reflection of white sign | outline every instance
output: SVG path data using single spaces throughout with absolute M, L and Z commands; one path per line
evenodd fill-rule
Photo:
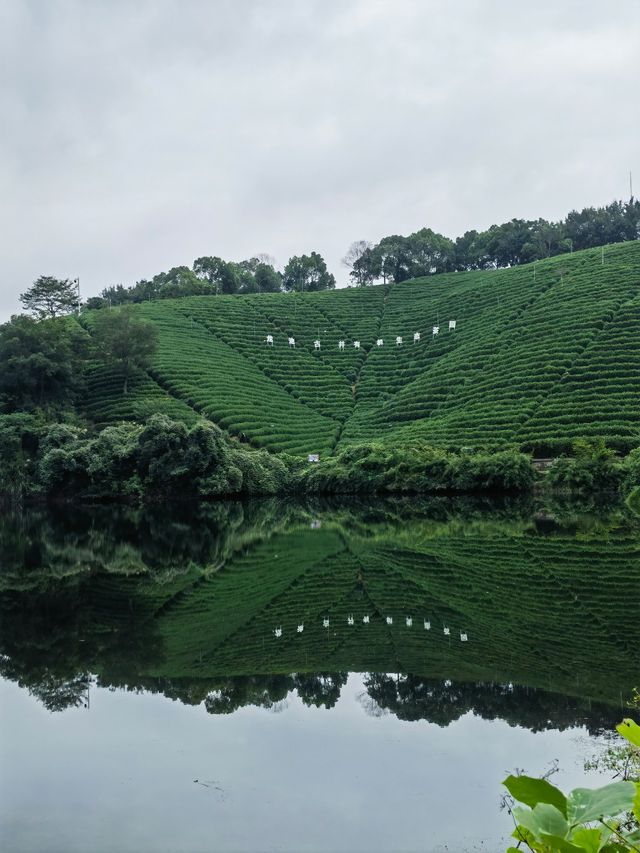
M 313 530 L 320 529 L 322 525 L 322 523 L 320 519 L 313 519 L 309 527 Z
M 461 632 L 460 635 L 460 639 L 463 643 L 464 642 L 468 641 L 468 636 L 466 632 Z
M 304 630 L 304 624 L 299 624 L 297 627 L 297 631 L 298 633 L 302 633 Z
M 323 627 L 328 628 L 330 624 L 330 622 L 328 618 L 324 618 L 326 619 L 323 619 Z
M 319 461 L 319 454 L 309 454 L 308 457 L 308 462 L 313 463 L 318 463 Z

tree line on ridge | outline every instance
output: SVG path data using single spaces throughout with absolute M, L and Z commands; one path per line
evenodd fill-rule
M 631 198 L 628 202 L 615 201 L 606 206 L 573 211 L 559 221 L 513 219 L 483 231 L 471 230 L 454 240 L 425 227 L 407 236 L 390 234 L 374 244 L 362 239 L 352 243 L 343 260 L 353 286 L 365 286 L 377 283 L 396 283 L 412 278 L 440 273 L 509 267 L 583 249 L 640 238 L 640 201 Z M 261 255 L 238 262 L 227 261 L 217 256 L 204 256 L 196 259 L 191 266 L 177 266 L 128 287 L 121 284 L 105 287 L 99 296 L 87 300 L 86 307 L 92 309 L 180 296 L 291 292 L 308 292 L 331 289 L 336 286 L 335 276 L 328 271 L 325 260 L 317 251 L 289 258 L 282 272 L 277 270 L 270 255 Z

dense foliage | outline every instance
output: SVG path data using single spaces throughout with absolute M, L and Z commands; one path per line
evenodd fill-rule
M 348 447 L 337 454 L 307 469 L 302 479 L 305 490 L 322 493 L 387 492 L 423 492 L 526 491 L 532 487 L 534 476 L 530 458 L 514 451 L 505 451 L 492 454 L 464 453 L 457 454 L 416 443 L 399 449 L 381 444 L 364 445 Z
M 324 259 L 317 252 L 313 252 L 309 255 L 295 256 L 290 259 L 284 270 L 282 284 L 284 291 L 310 292 L 331 289 L 335 288 L 335 277 L 328 272 Z
M 106 428 L 94 435 L 65 424 L 48 427 L 41 436 L 36 457 L 35 480 L 31 485 L 33 492 L 54 497 L 80 497 L 88 499 L 139 498 L 155 499 L 163 497 L 195 499 L 244 494 L 273 494 L 287 487 L 288 469 L 282 460 L 264 451 L 247 450 L 227 439 L 219 428 L 210 422 L 200 421 L 190 428 L 163 415 L 155 415 L 143 426 L 123 423 Z
M 575 493 L 591 493 L 599 491 L 611 491 L 621 490 L 625 494 L 629 494 L 640 485 L 640 447 L 633 450 L 624 458 L 619 457 L 601 440 L 596 442 L 576 441 L 573 446 L 573 455 L 569 456 L 564 455 L 555 460 L 549 469 L 544 482 L 548 488 Z
M 83 374 L 89 352 L 89 337 L 73 318 L 63 317 L 39 322 L 29 317 L 21 315 L 0 326 L 0 412 L 41 412 L 51 416 L 71 409 L 78 400 L 83 387 Z
M 478 270 L 510 267 L 587 248 L 640 239 L 640 201 L 632 199 L 626 203 L 617 201 L 605 207 L 573 211 L 563 220 L 556 222 L 515 219 L 480 232 L 472 230 L 453 240 L 425 228 L 407 236 L 395 235 L 385 237 L 374 245 L 361 240 L 353 244 L 343 262 L 351 269 L 350 276 L 355 284 L 366 285 L 379 280 L 394 282 L 450 271 Z
M 7 461 L 0 466 L 0 492 L 13 494 L 20 483 L 20 494 L 57 498 L 110 499 L 157 499 L 162 497 L 197 499 L 246 494 L 275 494 L 289 491 L 322 493 L 395 492 L 432 493 L 436 492 L 525 491 L 533 487 L 533 470 L 528 456 L 508 451 L 492 454 L 452 454 L 417 443 L 395 451 L 378 444 L 349 448 L 319 464 L 307 464 L 286 455 L 278 456 L 230 440 L 215 424 L 201 420 L 190 426 L 157 413 L 143 425 L 121 422 L 94 433 L 67 423 L 42 425 L 25 415 L 0 416 L 0 446 Z

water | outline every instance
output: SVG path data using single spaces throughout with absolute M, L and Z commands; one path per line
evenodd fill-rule
M 519 767 L 535 775 L 559 767 L 553 778 L 563 789 L 610 780 L 584 771 L 583 762 L 598 750 L 600 733 L 611 730 L 640 679 L 638 671 L 640 524 L 626 510 L 530 503 L 406 499 L 371 503 L 287 503 L 272 501 L 151 510 L 95 508 L 5 515 L 1 523 L 0 843 L 4 851 L 504 851 L 512 822 L 500 805 L 502 778 Z

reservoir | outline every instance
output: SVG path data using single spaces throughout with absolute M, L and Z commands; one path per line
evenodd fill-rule
M 390 500 L 225 502 L 191 506 L 34 508 L 2 516 L 0 527 L 0 844 L 4 851 L 419 851 L 505 851 L 513 825 L 500 783 L 510 773 L 549 774 L 562 790 L 611 782 L 611 774 L 585 768 L 601 753 L 640 684 L 640 520 L 622 505 L 539 503 L 534 499 L 406 498 Z

